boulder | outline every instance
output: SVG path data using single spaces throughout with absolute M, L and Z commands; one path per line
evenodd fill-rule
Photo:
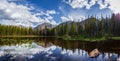
M 97 48 L 93 50 L 89 53 L 89 57 L 94 58 L 98 56 L 100 52 L 99 51 Z

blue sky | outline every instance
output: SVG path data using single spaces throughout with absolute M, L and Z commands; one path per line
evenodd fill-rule
M 30 27 L 34 27 L 38 25 L 46 22 L 49 23 L 57 25 L 63 22 L 70 21 L 76 21 L 80 20 L 85 19 L 89 16 L 97 16 L 95 17 L 100 18 L 102 14 L 103 17 L 110 16 L 112 12 L 113 13 L 120 13 L 120 4 L 119 6 L 120 0 L 0 0 L 0 15 L 1 13 L 0 18 L 0 22 L 1 24 L 10 25 L 21 25 L 27 27 L 32 26 Z

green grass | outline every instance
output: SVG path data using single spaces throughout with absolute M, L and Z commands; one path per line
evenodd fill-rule
M 96 42 L 104 41 L 109 39 L 116 40 L 120 40 L 120 37 L 88 37 L 76 36 L 62 36 L 57 38 L 62 38 L 64 40 L 69 40 L 73 41 L 78 40 L 83 41 Z
M 113 37 L 110 39 L 116 40 L 120 40 L 120 37 Z
M 116 37 L 104 37 L 106 36 L 100 37 L 90 37 L 76 36 L 71 36 L 67 35 L 61 36 L 45 36 L 31 35 L 7 35 L 5 36 L 0 36 L 1 38 L 8 37 L 19 37 L 17 38 L 21 37 L 19 38 L 30 37 L 53 37 L 60 38 L 64 40 L 69 40 L 73 41 L 77 40 L 84 41 L 95 42 L 104 41 L 109 39 L 116 40 L 120 40 L 120 36 Z
M 106 39 L 104 37 L 98 38 L 88 38 L 80 37 L 74 36 L 76 37 L 66 38 L 62 38 L 65 40 L 77 40 L 88 41 L 92 42 L 97 41 L 102 41 Z

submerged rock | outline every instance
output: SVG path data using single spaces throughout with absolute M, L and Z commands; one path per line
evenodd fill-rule
M 97 48 L 93 50 L 89 53 L 89 57 L 94 58 L 98 56 L 100 52 L 99 51 Z

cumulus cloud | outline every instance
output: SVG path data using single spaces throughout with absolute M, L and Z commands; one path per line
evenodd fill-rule
M 110 6 L 107 8 L 109 8 L 115 13 L 120 13 L 120 0 L 105 0 L 108 1 Z
M 109 2 L 105 0 L 104 2 L 101 0 L 100 0 L 97 2 L 99 5 L 101 10 L 102 9 L 107 8 L 109 4 L 108 5 Z
M 73 18 L 71 16 L 65 17 L 67 16 L 61 16 L 61 18 L 62 22 L 73 21 Z
M 31 10 L 35 9 L 32 7 L 30 7 L 22 5 L 19 4 L 19 5 L 13 2 L 9 2 L 6 0 L 0 0 L 0 22 L 1 24 L 12 25 L 22 25 L 27 27 L 32 26 L 33 27 L 41 23 L 46 22 L 46 20 L 44 18 L 38 17 L 42 15 L 47 15 L 47 18 L 50 24 L 50 21 L 49 20 L 53 21 L 54 21 L 51 15 L 54 14 L 56 14 L 56 11 L 52 10 L 46 11 L 47 12 L 37 13 L 32 13 Z M 55 25 L 55 22 L 54 23 Z
M 54 10 L 48 10 L 44 12 L 42 11 L 39 13 L 36 14 L 39 16 L 43 16 L 41 17 L 45 20 L 43 21 L 49 23 L 56 25 L 57 25 L 59 24 L 55 22 L 57 21 L 53 20 L 53 16 L 50 15 L 54 15 L 59 13 Z
M 73 21 L 77 22 L 80 21 L 84 20 L 86 18 L 84 16 L 78 15 L 75 16 L 73 13 L 72 15 L 64 16 L 59 17 L 61 18 L 62 22 Z
M 97 0 L 91 0 L 88 4 L 88 0 L 67 0 L 69 1 L 64 0 L 63 2 L 64 2 L 70 5 L 71 6 L 73 7 L 71 8 L 82 8 L 86 7 L 86 9 L 90 9 L 91 6 L 95 5 L 95 4 Z
M 49 14 L 56 14 L 56 12 L 57 11 L 53 10 L 48 11 L 50 10 L 46 11 L 48 15 Z
M 103 0 L 105 1 L 98 0 L 98 3 L 100 7 L 100 9 L 108 8 L 114 13 L 120 13 L 120 7 L 119 3 L 120 5 L 120 0 Z
M 73 21 L 77 21 L 75 22 L 79 21 L 83 21 L 81 20 L 85 19 L 86 13 L 86 11 L 81 9 L 71 9 L 69 6 L 66 10 L 66 6 L 61 5 L 60 4 L 59 9 L 63 14 L 64 15 L 60 17 L 62 21 L 62 22 Z
M 105 9 L 106 8 L 110 9 L 113 13 L 120 13 L 120 4 L 119 6 L 120 0 L 89 0 L 91 1 L 87 0 L 65 0 L 62 2 L 64 2 L 68 4 L 73 8 L 82 8 L 86 7 L 84 8 L 89 9 L 96 4 L 98 4 L 100 9 Z

